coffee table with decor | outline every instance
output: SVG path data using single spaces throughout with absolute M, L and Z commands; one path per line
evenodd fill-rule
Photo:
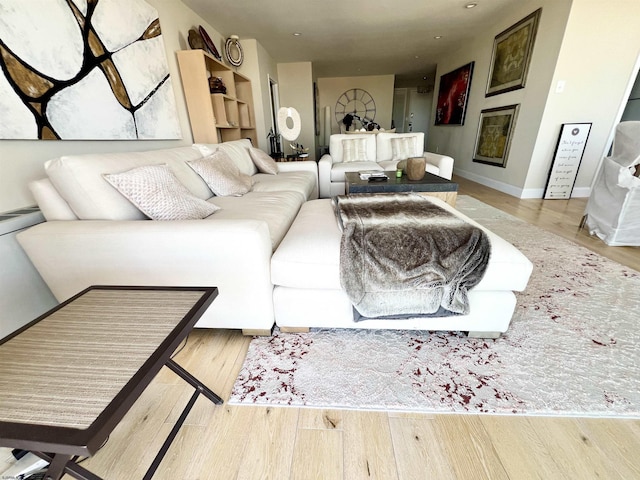
M 100 480 L 98 476 L 77 464 L 77 458 L 94 455 L 162 367 L 166 366 L 196 389 L 144 477 L 151 479 L 200 393 L 217 405 L 223 400 L 174 361 L 171 356 L 218 294 L 217 287 L 149 287 L 95 286 L 86 289 L 0 341 L 0 446 L 30 451 L 49 462 L 46 480 L 57 480 L 66 473 L 77 479 Z
M 406 175 L 398 178 L 395 171 L 392 172 L 384 172 L 389 178 L 385 181 L 370 181 L 361 179 L 358 172 L 349 172 L 345 173 L 346 186 L 346 194 L 375 193 L 415 192 L 424 195 L 438 197 L 454 207 L 457 198 L 458 184 L 439 176 L 426 172 L 424 177 L 420 180 L 409 180 Z

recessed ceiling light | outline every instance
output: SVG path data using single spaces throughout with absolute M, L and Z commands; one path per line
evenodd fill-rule
M 296 36 L 300 36 L 303 34 L 299 32 L 295 32 L 291 35 Z
M 473 2 L 471 3 L 469 3 L 465 5 L 466 10 L 467 9 L 471 9 L 477 6 L 478 4 Z
M 416 59 L 419 59 L 419 56 L 417 55 L 416 54 L 414 58 Z
M 435 39 L 441 39 L 442 37 L 441 35 L 437 35 L 437 36 L 432 37 Z

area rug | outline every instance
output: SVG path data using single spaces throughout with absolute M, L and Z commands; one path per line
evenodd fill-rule
M 567 240 L 538 228 L 467 196 L 460 196 L 456 208 L 515 245 L 534 263 L 534 270 L 526 291 L 517 294 L 517 307 L 509 330 L 497 340 L 471 339 L 460 332 L 451 332 L 321 329 L 302 334 L 281 333 L 276 329 L 274 336 L 254 338 L 230 398 L 230 404 L 412 411 L 442 413 L 474 413 L 638 417 L 640 410 L 640 273 L 596 254 Z

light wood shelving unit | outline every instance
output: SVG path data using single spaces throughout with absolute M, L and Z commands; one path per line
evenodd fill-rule
M 198 49 L 178 51 L 177 56 L 194 142 L 201 143 L 215 143 L 248 138 L 256 145 L 255 118 L 251 82 L 249 78 L 239 73 L 202 50 Z M 227 89 L 226 93 L 210 93 L 209 84 L 209 77 L 220 77 Z

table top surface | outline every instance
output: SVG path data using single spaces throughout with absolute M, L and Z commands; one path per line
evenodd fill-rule
M 0 440 L 21 438 L 25 441 L 60 437 L 60 442 L 64 443 L 62 433 L 75 431 L 73 442 L 85 443 L 126 404 L 130 406 L 163 365 L 217 295 L 216 287 L 90 287 L 1 341 L 0 349 Z M 86 436 L 76 435 L 78 431 L 88 432 Z M 21 445 L 5 445 L 17 448 Z
M 420 180 L 409 180 L 406 174 L 397 179 L 395 171 L 387 171 L 388 180 L 384 181 L 372 182 L 361 179 L 358 172 L 349 172 L 345 173 L 347 193 L 363 193 L 386 192 L 406 192 L 410 191 L 423 192 L 450 192 L 458 190 L 458 184 L 442 177 L 426 172 L 424 177 Z

